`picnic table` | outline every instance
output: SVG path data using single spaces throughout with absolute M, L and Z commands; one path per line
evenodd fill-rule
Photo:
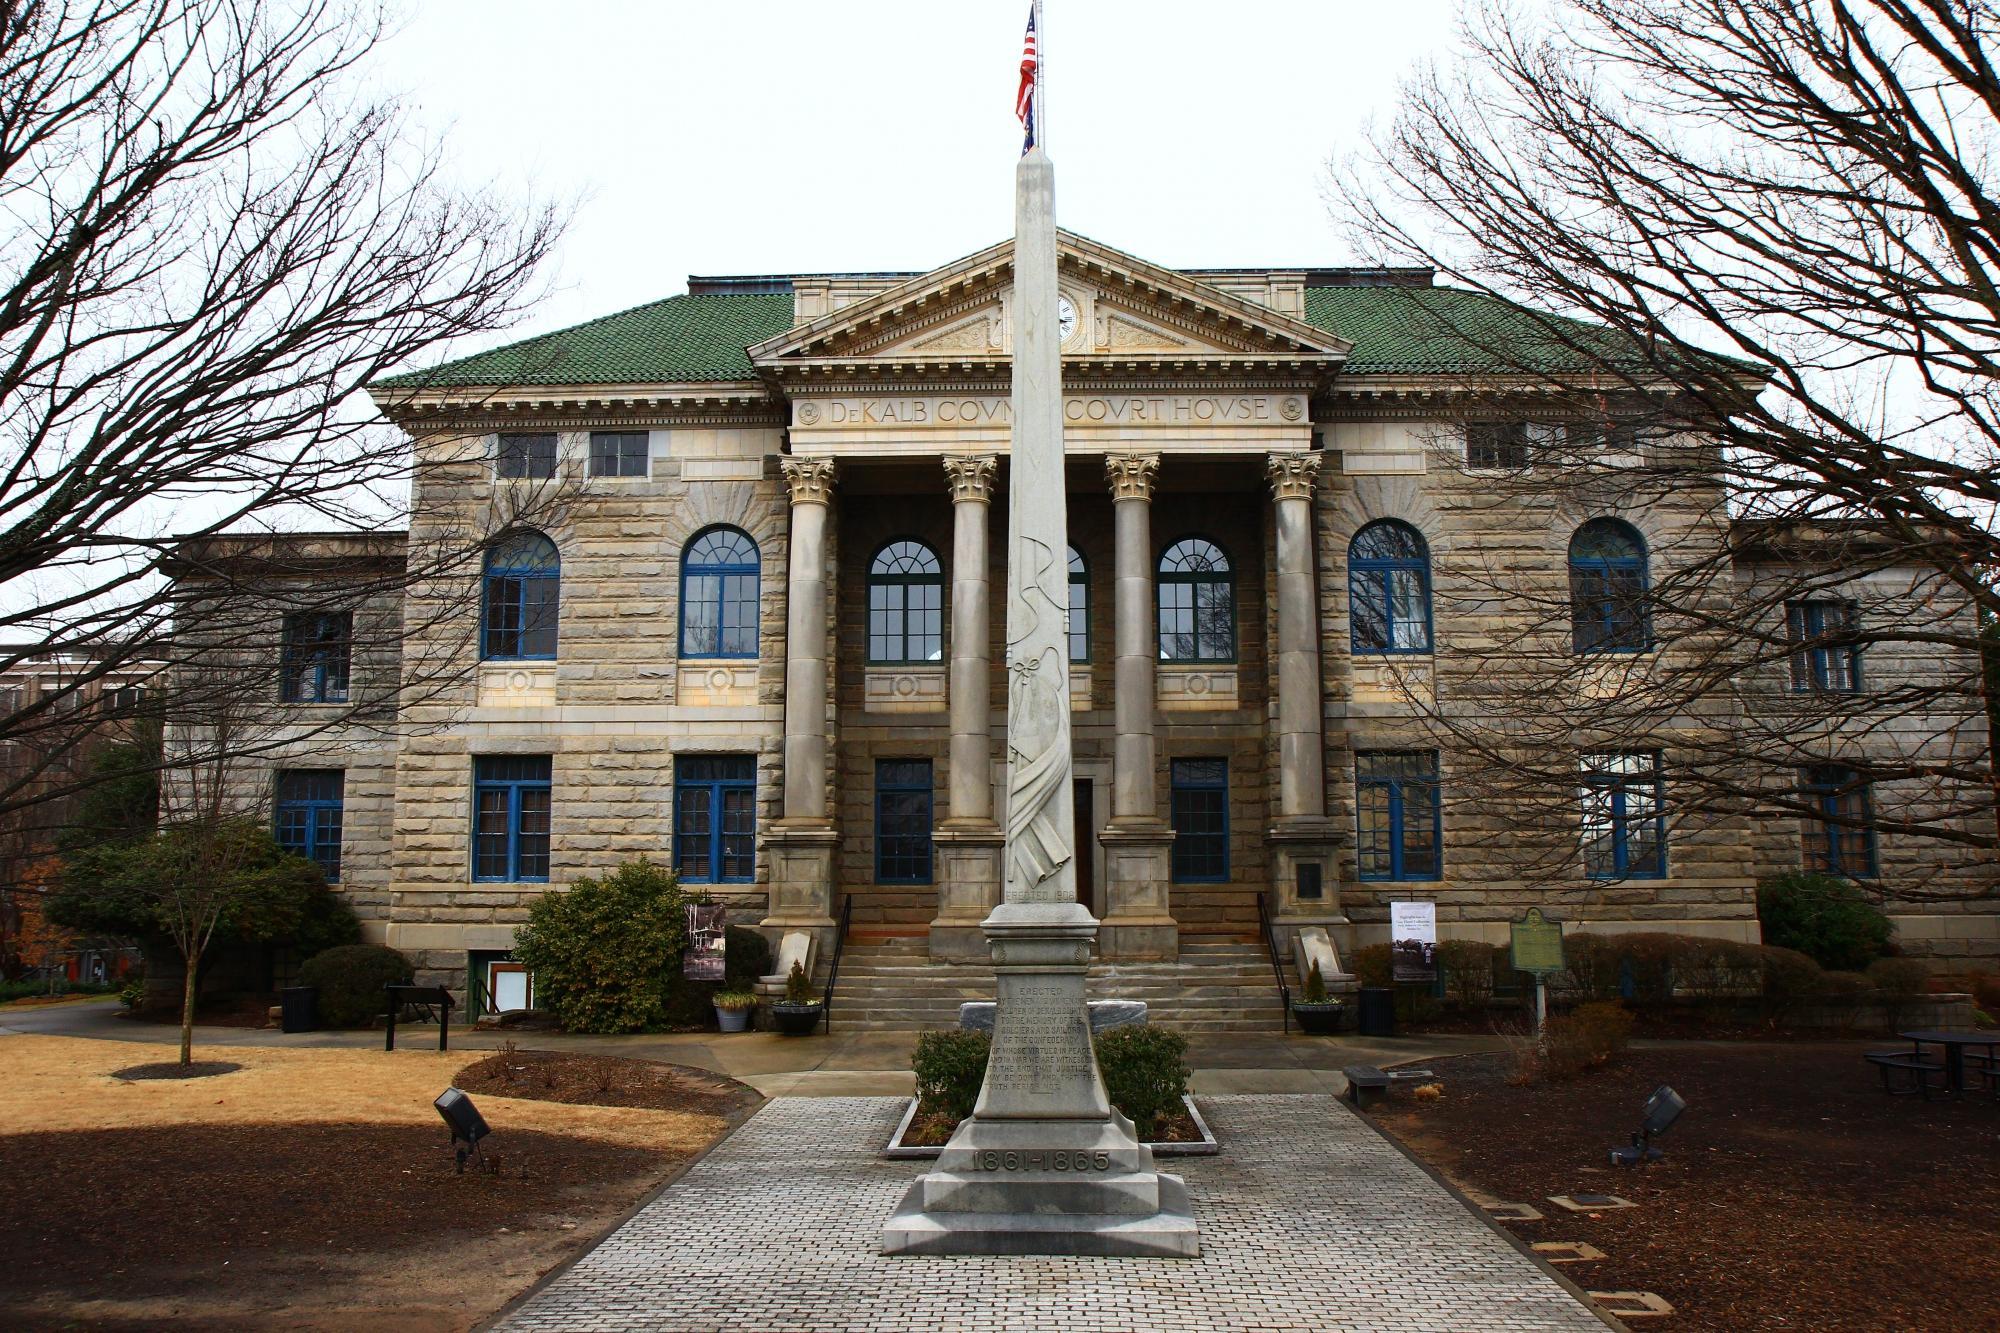
M 1898 1036 L 1913 1043 L 1913 1049 L 1920 1054 L 1922 1046 L 1933 1045 L 1942 1047 L 1943 1055 L 1945 1089 L 1955 1094 L 1964 1092 L 1965 1074 L 1965 1052 L 1968 1047 L 1982 1048 L 1988 1051 L 2000 1046 L 2000 1032 L 1980 1031 L 1965 1029 L 1926 1029 L 1900 1032 Z

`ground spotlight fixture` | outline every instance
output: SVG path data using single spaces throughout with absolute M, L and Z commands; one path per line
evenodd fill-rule
M 1641 1128 L 1632 1135 L 1630 1147 L 1612 1147 L 1610 1157 L 1613 1166 L 1635 1166 L 1663 1158 L 1663 1151 L 1651 1145 L 1651 1140 L 1667 1131 L 1685 1110 L 1685 1102 L 1670 1086 L 1662 1085 L 1653 1092 L 1647 1101 Z
M 479 1144 L 491 1131 L 467 1094 L 454 1086 L 448 1088 L 433 1102 L 435 1107 L 452 1132 L 452 1143 L 455 1148 L 458 1169 L 462 1174 L 469 1154 L 483 1167 L 484 1163 Z

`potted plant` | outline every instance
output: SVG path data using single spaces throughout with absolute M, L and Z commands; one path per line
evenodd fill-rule
M 823 1007 L 821 1001 L 812 995 L 809 980 L 801 962 L 795 959 L 787 979 L 784 1000 L 769 1006 L 781 1033 L 792 1036 L 810 1035 L 819 1025 Z
M 753 992 L 724 990 L 714 994 L 712 998 L 720 1029 L 724 1033 L 742 1032 L 747 1030 L 751 1013 L 756 1003 L 756 997 Z
M 1293 1011 L 1299 1022 L 1302 1031 L 1308 1035 L 1332 1035 L 1340 1029 L 1345 1007 L 1344 1002 L 1330 997 L 1318 962 L 1315 960 L 1307 977 L 1302 997 L 1293 1002 Z

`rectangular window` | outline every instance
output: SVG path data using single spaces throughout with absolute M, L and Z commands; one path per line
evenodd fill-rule
M 1832 600 L 1808 600 L 1787 604 L 1788 641 L 1791 646 L 1792 690 L 1803 692 L 1854 692 L 1860 690 L 1860 652 L 1852 637 L 1856 626 L 1852 603 Z
M 878 760 L 876 767 L 876 879 L 882 883 L 931 883 L 933 878 L 932 859 L 933 779 L 930 760 Z
M 348 697 L 352 628 L 351 613 L 288 613 L 283 623 L 281 698 L 282 702 L 325 703 L 345 702 Z
M 1593 878 L 1658 878 L 1665 874 L 1665 832 L 1661 757 L 1658 752 L 1586 753 L 1582 764 L 1582 846 L 1585 874 Z
M 873 583 L 869 587 L 870 609 L 869 662 L 880 664 L 935 662 L 942 659 L 943 625 L 943 584 L 935 582 Z
M 557 452 L 557 436 L 553 433 L 499 434 L 496 461 L 497 475 L 502 478 L 545 479 L 554 478 Z
M 752 756 L 686 755 L 675 758 L 674 856 L 676 872 L 685 883 L 746 883 L 755 877 L 755 762 Z
M 1226 759 L 1194 758 L 1173 760 L 1170 768 L 1171 782 L 1170 819 L 1175 836 L 1172 852 L 1172 878 L 1178 882 L 1222 882 L 1229 878 L 1228 764 Z
M 1440 798 L 1436 751 L 1358 753 L 1356 757 L 1358 874 L 1361 880 L 1434 880 L 1441 877 Z
M 1083 579 L 1073 577 L 1068 585 L 1068 606 L 1066 616 L 1066 630 L 1068 657 L 1073 664 L 1089 661 L 1088 584 Z
M 1875 877 L 1878 873 L 1877 845 L 1872 822 L 1871 785 L 1852 768 L 1841 766 L 1816 766 L 1801 773 L 1802 786 L 1809 803 L 1819 811 L 1819 817 L 1802 820 L 1802 861 L 1805 871 L 1849 877 Z
M 549 879 L 552 796 L 552 761 L 550 756 L 487 756 L 474 758 L 475 798 L 473 837 L 473 871 L 475 880 L 510 882 L 545 881 Z
M 645 432 L 616 432 L 594 431 L 590 435 L 590 475 L 594 477 L 629 477 L 644 478 L 649 476 L 649 435 Z
M 1529 466 L 1528 424 L 1524 422 L 1473 422 L 1466 425 L 1466 463 L 1469 468 L 1487 470 L 1521 470 Z
M 275 840 L 289 853 L 317 862 L 329 883 L 339 881 L 344 811 L 344 770 L 280 770 L 275 779 Z

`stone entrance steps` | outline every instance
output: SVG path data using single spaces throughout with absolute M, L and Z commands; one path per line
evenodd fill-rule
M 1283 1011 L 1266 952 L 1258 944 L 1228 937 L 1184 940 L 1179 962 L 1094 962 L 1088 972 L 1090 998 L 1144 1000 L 1149 1006 L 1149 1021 L 1187 1033 L 1268 1033 L 1282 1031 Z M 989 964 L 933 962 L 923 937 L 849 939 L 841 964 L 832 1017 L 836 1029 L 899 1032 L 955 1027 L 961 1002 L 995 998 L 994 972 Z

